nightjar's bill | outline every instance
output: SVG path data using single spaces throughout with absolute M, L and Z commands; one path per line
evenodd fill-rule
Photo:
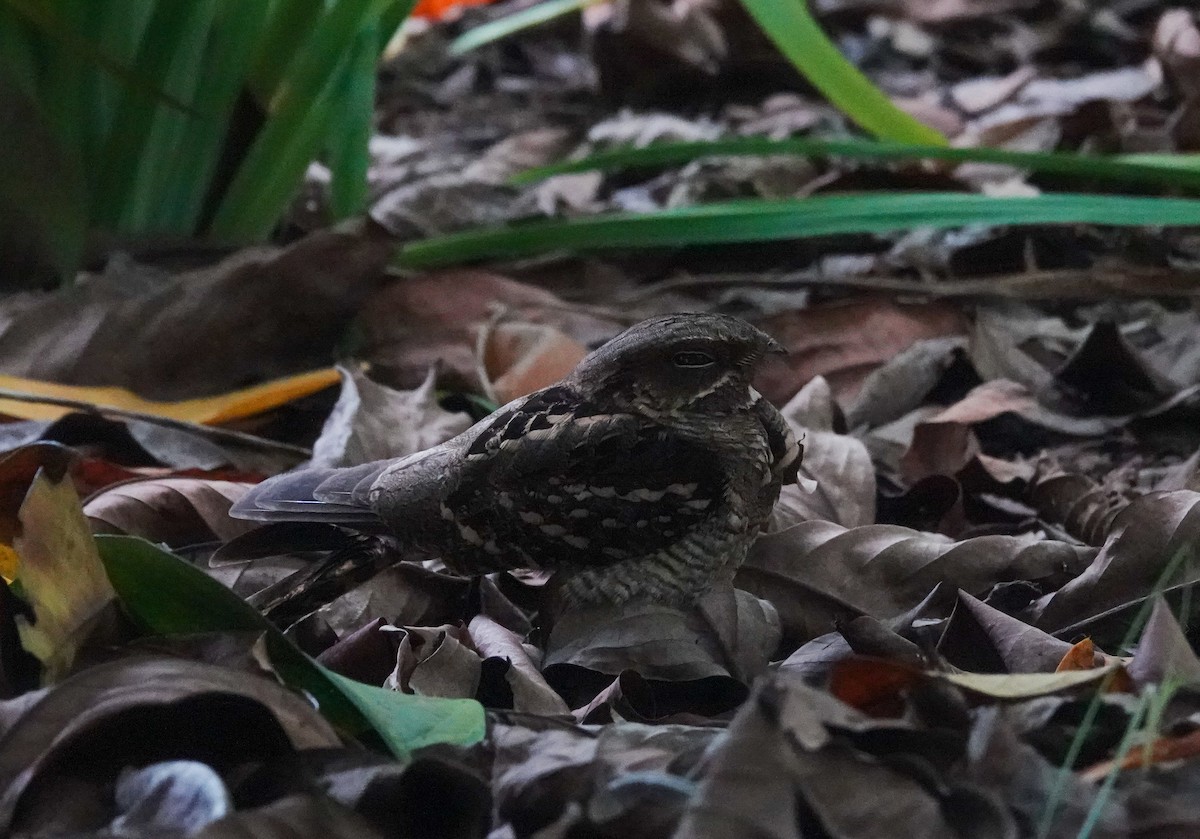
M 749 382 L 759 360 L 779 346 L 766 334 L 737 318 L 708 314 L 681 314 L 652 319 L 634 326 L 589 355 L 561 382 L 506 405 L 451 441 L 408 457 L 345 469 L 306 470 L 273 478 L 252 490 L 230 511 L 235 516 L 269 521 L 312 520 L 387 532 L 405 543 L 437 553 L 454 570 L 469 574 L 512 568 L 549 568 L 560 572 L 568 602 L 622 602 L 637 598 L 687 603 L 715 581 L 736 571 L 785 484 L 795 481 L 802 451 L 781 415 L 754 391 Z

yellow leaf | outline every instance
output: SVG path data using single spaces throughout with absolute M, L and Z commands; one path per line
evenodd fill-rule
M 0 389 L 130 411 L 201 424 L 219 424 L 259 414 L 337 384 L 340 378 L 334 368 L 326 368 L 274 380 L 251 387 L 214 396 L 171 402 L 161 402 L 145 399 L 121 387 L 89 387 L 60 384 L 4 375 L 0 375 Z M 65 406 L 0 398 L 0 413 L 21 419 L 56 420 L 74 409 Z
M 961 672 L 936 674 L 940 678 L 966 690 L 1001 700 L 1015 700 L 1028 699 L 1076 689 L 1099 682 L 1115 674 L 1120 666 L 1119 662 L 1087 670 L 1071 670 L 1049 673 L 985 674 Z
M 106 574 L 70 478 L 65 475 L 57 482 L 52 481 L 44 470 L 39 470 L 26 495 L 19 514 L 21 529 L 13 544 L 18 560 L 17 576 L 23 599 L 32 607 L 36 620 L 32 625 L 20 616 L 16 618 L 22 646 L 43 663 L 45 683 L 54 682 L 68 671 L 82 643 L 101 612 L 116 596 Z
M 8 545 L 0 544 L 0 576 L 6 582 L 11 582 L 16 578 L 19 561 L 16 553 L 14 549 Z

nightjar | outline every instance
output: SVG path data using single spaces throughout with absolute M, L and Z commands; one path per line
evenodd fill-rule
M 751 375 L 766 353 L 782 350 L 770 336 L 738 318 L 713 314 L 675 314 L 640 322 L 591 353 L 562 381 L 509 403 L 450 441 L 407 457 L 347 468 L 302 470 L 269 479 L 251 490 L 231 509 L 232 516 L 267 521 L 317 521 L 386 532 L 405 544 L 435 553 L 453 570 L 468 575 L 515 568 L 555 569 L 568 604 L 620 603 L 632 600 L 688 604 L 719 579 L 729 579 L 743 560 L 786 483 L 795 482 L 803 450 L 780 414 L 750 386 Z

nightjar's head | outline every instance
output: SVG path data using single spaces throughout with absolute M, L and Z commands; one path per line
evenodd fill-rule
M 772 337 L 739 318 L 717 314 L 674 314 L 646 320 L 626 330 L 587 356 L 570 376 L 571 381 L 596 398 L 617 403 L 645 413 L 660 414 L 684 411 L 721 412 L 745 408 L 754 401 L 749 384 L 759 361 L 768 353 L 784 351 Z

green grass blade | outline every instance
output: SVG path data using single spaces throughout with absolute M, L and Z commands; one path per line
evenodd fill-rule
M 898 108 L 851 63 L 846 59 L 824 33 L 809 11 L 804 0 L 741 0 L 742 4 L 780 51 L 829 101 L 869 133 L 885 139 L 943 146 L 947 141 L 943 135 Z
M 358 683 L 333 673 L 309 658 L 250 605 L 215 580 L 179 558 L 142 539 L 125 536 L 97 536 L 96 543 L 107 574 L 122 603 L 140 625 L 151 633 L 163 635 L 229 631 L 262 631 L 273 666 L 287 685 L 308 692 L 317 702 L 323 715 L 344 731 L 357 736 L 373 728 L 398 758 L 405 758 L 413 749 L 440 741 L 468 745 L 479 741 L 486 731 L 482 706 L 472 700 L 417 697 Z
M 33 101 L 37 100 L 41 77 L 36 52 L 36 33 L 26 20 L 22 19 L 5 4 L 0 4 L 0 74 L 27 99 Z
M 140 157 L 133 161 L 134 172 L 118 221 L 118 229 L 131 232 L 151 232 L 185 236 L 193 232 L 185 223 L 178 223 L 178 208 L 165 206 L 168 185 L 179 170 L 191 166 L 203 157 L 202 134 L 195 133 L 207 115 L 195 111 L 198 95 L 209 83 L 204 58 L 211 41 L 219 7 L 224 0 L 191 0 L 187 26 L 175 30 L 173 41 L 153 45 L 155 50 L 172 54 L 162 82 L 164 90 L 192 104 L 192 113 L 183 113 L 156 105 L 148 115 L 148 136 Z
M 1089 735 L 1093 728 L 1101 706 L 1101 698 L 1107 686 L 1102 686 L 1092 697 L 1078 726 L 1057 773 L 1038 823 L 1036 835 L 1037 839 L 1048 839 L 1052 833 L 1055 818 L 1065 796 L 1068 781 Z M 1196 555 L 1193 548 L 1187 546 L 1177 551 L 1165 565 L 1149 594 L 1143 601 L 1116 653 L 1122 654 L 1130 649 L 1134 641 L 1142 632 L 1150 618 L 1156 601 L 1184 567 L 1191 568 Z
M 859 139 L 826 140 L 805 138 L 773 139 L 752 137 L 721 140 L 654 144 L 641 148 L 621 148 L 604 151 L 583 158 L 526 170 L 511 179 L 517 185 L 529 184 L 554 175 L 586 171 L 676 165 L 707 157 L 785 155 L 835 157 L 862 160 L 934 160 L 999 164 L 1056 175 L 1116 182 L 1200 190 L 1200 156 L 1165 156 L 1151 160 L 1109 156 L 1102 157 L 1060 152 L 1029 152 L 987 148 L 961 148 Z
M 1120 765 L 1133 747 L 1138 736 L 1139 729 L 1153 699 L 1152 693 L 1142 693 L 1134 707 L 1127 727 L 1112 759 L 1113 765 L 1099 788 L 1085 819 L 1077 834 L 1075 839 L 1089 839 L 1105 811 L 1107 804 L 1111 800 L 1116 781 L 1121 772 Z
M 150 177 L 147 173 L 155 168 L 153 156 L 161 151 L 153 143 L 156 122 L 161 113 L 159 102 L 146 96 L 137 88 L 125 87 L 102 153 L 104 166 L 94 198 L 93 217 L 101 224 L 120 230 L 122 218 L 131 218 L 134 192 L 145 184 Z M 143 34 L 135 61 L 136 72 L 141 77 L 162 80 L 170 79 L 178 57 L 186 44 L 197 44 L 210 12 L 207 3 L 178 3 L 162 2 L 157 4 Z
M 320 20 L 299 50 L 270 105 L 267 119 L 243 160 L 216 213 L 210 231 L 215 237 L 232 240 L 260 238 L 268 234 L 292 196 L 309 162 L 314 158 L 324 142 L 334 100 L 335 80 L 346 59 L 347 48 L 357 34 L 376 19 L 382 8 L 380 0 L 338 0 Z
M 362 27 L 355 38 L 335 88 L 326 159 L 332 174 L 330 192 L 330 208 L 335 219 L 339 219 L 358 213 L 363 209 L 367 195 L 367 175 L 370 161 L 369 142 L 373 126 L 376 72 L 375 68 L 379 52 L 380 22 L 376 19 Z
M 513 259 L 558 250 L 576 251 L 609 248 L 659 247 L 795 239 L 834 234 L 891 232 L 917 227 L 951 228 L 967 225 L 1052 224 L 1086 223 L 1123 226 L 1200 226 L 1200 200 L 1091 195 L 1063 193 L 1029 197 L 1000 198 L 961 193 L 872 193 L 819 196 L 804 199 L 735 201 L 667 210 L 650 214 L 618 214 L 581 219 L 545 221 L 509 227 L 464 232 L 412 243 L 401 249 L 397 262 L 404 267 L 424 268 L 485 259 Z
M 266 20 L 267 4 L 240 0 L 220 0 L 194 79 L 194 89 L 190 92 L 198 117 L 179 127 L 183 131 L 173 137 L 174 159 L 156 193 L 156 200 L 150 217 L 143 219 L 143 224 L 190 234 L 195 232 L 223 149 L 233 111 L 247 74 Z
M 542 2 L 485 24 L 475 27 L 456 38 L 449 46 L 449 54 L 457 56 L 525 30 L 544 24 L 558 17 L 579 11 L 603 0 L 544 0 Z
M 276 96 L 281 81 L 288 72 L 294 57 L 324 12 L 325 0 L 274 0 L 270 6 L 270 15 L 260 43 L 257 49 L 253 71 L 250 75 L 250 85 L 260 102 L 266 103 Z
M 57 48 L 64 48 L 77 52 L 80 56 L 123 83 L 126 87 L 137 91 L 147 98 L 156 99 L 161 103 L 185 112 L 189 110 L 188 104 L 164 94 L 158 86 L 156 77 L 139 73 L 131 66 L 98 48 L 91 38 L 93 33 L 81 33 L 70 28 L 55 13 L 55 5 L 35 0 L 0 0 L 6 6 L 15 14 L 30 24 Z M 138 32 L 138 19 L 136 14 L 124 22 L 132 32 Z M 138 0 L 144 7 L 156 8 L 144 0 Z
M 82 255 L 87 227 L 87 192 L 82 163 L 75 150 L 64 147 L 36 103 L 6 77 L 0 74 L 0 110 L 6 117 L 0 121 L 0 148 L 11 163 L 0 166 L 0 243 L 9 259 L 22 257 L 50 267 L 61 277 L 73 277 Z M 27 278 L 5 277 L 21 286 Z

